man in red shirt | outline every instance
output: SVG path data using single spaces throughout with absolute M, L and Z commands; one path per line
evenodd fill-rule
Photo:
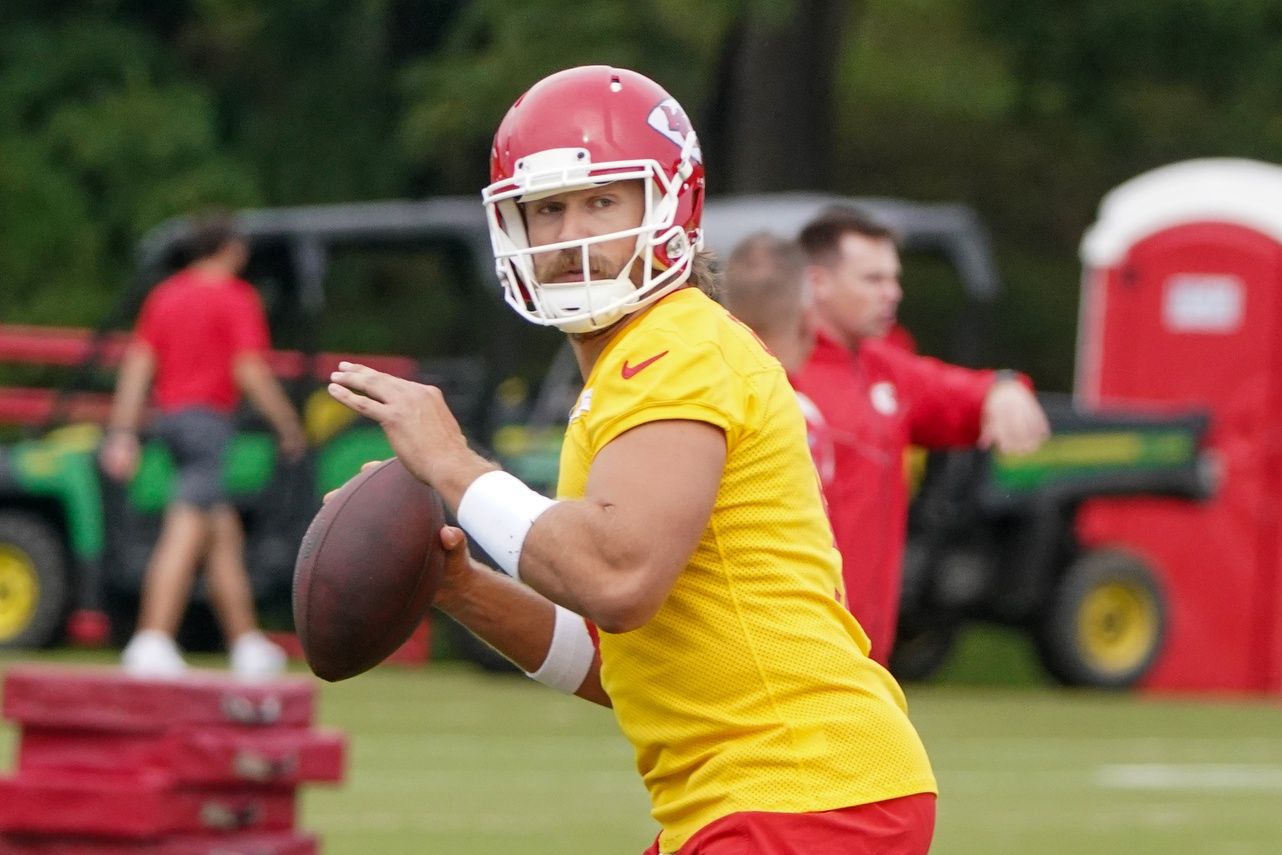
M 847 605 L 870 637 L 873 659 L 888 664 L 897 626 L 908 501 L 904 454 L 911 444 L 931 448 L 974 445 L 1007 453 L 1034 451 L 1049 433 L 1047 418 L 1024 378 L 1008 372 L 971 370 L 911 353 L 888 341 L 902 296 L 900 260 L 892 231 L 852 208 L 832 208 L 806 226 L 799 237 L 801 255 L 784 240 L 759 235 L 732 254 L 726 277 L 726 303 L 779 354 L 800 397 L 810 431 L 811 446 L 823 483 L 837 547 L 842 556 Z M 773 305 L 763 312 L 756 304 L 767 291 L 776 293 Z
M 171 449 L 177 468 L 177 481 L 157 544 L 146 571 L 136 632 L 121 655 L 124 669 L 141 676 L 170 677 L 184 672 L 185 664 L 175 640 L 199 562 L 205 559 L 209 594 L 228 644 L 233 673 L 248 679 L 270 676 L 284 669 L 285 655 L 259 632 L 243 553 L 244 537 L 239 517 L 223 492 L 223 461 L 234 432 L 233 415 L 243 390 L 279 433 L 282 455 L 293 459 L 304 453 L 305 439 L 298 416 L 263 358 L 270 345 L 266 319 L 255 288 L 237 277 L 248 259 L 247 247 L 226 218 L 213 218 L 195 228 L 190 244 L 192 263 L 154 288 L 145 302 L 132 341 L 121 364 L 108 432 L 100 454 L 104 469 L 113 479 L 128 480 L 137 469 L 140 453 L 138 434 L 149 392 L 158 415 L 151 429 Z

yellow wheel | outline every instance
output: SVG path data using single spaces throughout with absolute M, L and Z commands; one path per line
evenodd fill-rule
M 29 625 L 35 613 L 40 594 L 40 587 L 34 563 L 26 552 L 10 544 L 0 544 L 0 643 L 15 637 Z
M 1156 603 L 1148 590 L 1137 584 L 1120 581 L 1104 582 L 1086 594 L 1081 603 L 1077 621 L 1078 644 L 1084 654 L 1102 673 L 1123 673 L 1134 669 L 1152 650 L 1158 631 Z
M 1039 647 L 1046 669 L 1064 684 L 1116 688 L 1132 686 L 1146 674 L 1159 654 L 1165 633 L 1166 613 L 1163 595 L 1151 568 L 1137 556 L 1118 550 L 1101 550 L 1085 554 L 1067 568 L 1040 631 Z
M 0 511 L 0 647 L 21 648 L 43 646 L 55 640 L 62 629 L 62 620 L 68 606 L 68 577 L 65 551 L 56 529 L 39 516 L 19 511 Z

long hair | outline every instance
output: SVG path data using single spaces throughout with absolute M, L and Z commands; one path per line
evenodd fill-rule
M 698 251 L 692 261 L 691 270 L 688 282 L 714 300 L 718 299 L 721 292 L 721 275 L 717 268 L 716 256 L 710 251 L 705 249 Z

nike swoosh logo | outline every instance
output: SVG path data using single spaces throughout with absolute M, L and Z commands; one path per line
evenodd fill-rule
M 630 366 L 626 360 L 622 366 L 621 371 L 622 376 L 625 380 L 631 378 L 641 371 L 661 358 L 667 355 L 669 351 L 664 351 L 639 363 L 634 366 Z

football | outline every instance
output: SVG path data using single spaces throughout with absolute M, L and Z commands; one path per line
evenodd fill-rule
M 313 519 L 300 545 L 293 580 L 293 613 L 296 631 L 310 669 L 326 681 L 344 680 L 374 667 L 404 643 L 428 610 L 444 570 L 445 552 L 438 535 L 445 522 L 443 505 L 437 493 L 415 477 L 394 457 L 360 473 L 332 495 Z

